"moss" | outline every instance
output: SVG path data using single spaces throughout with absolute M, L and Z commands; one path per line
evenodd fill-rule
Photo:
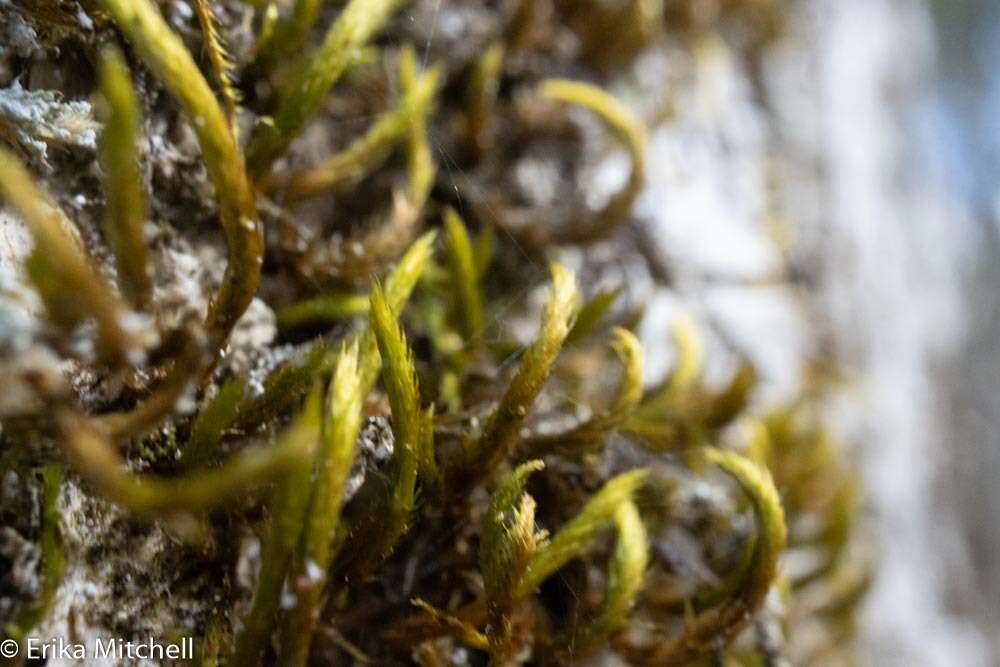
M 569 331 L 578 308 L 578 288 L 574 277 L 562 266 L 554 263 L 550 268 L 552 276 L 552 290 L 542 316 L 541 328 L 535 341 L 522 355 L 518 369 L 497 406 L 489 417 L 481 435 L 465 443 L 456 460 L 447 472 L 448 484 L 458 492 L 465 491 L 489 476 L 513 451 L 526 418 L 548 377 Z
M 251 170 L 256 174 L 264 174 L 273 160 L 281 154 L 291 141 L 303 128 L 306 122 L 318 109 L 325 95 L 351 62 L 353 56 L 388 19 L 401 3 L 399 0 L 375 0 L 371 2 L 351 0 L 328 30 L 320 47 L 310 55 L 294 81 L 282 91 L 271 123 L 262 125 L 252 140 L 248 153 Z
M 362 385 L 359 364 L 358 344 L 342 348 L 331 382 L 321 435 L 321 444 L 315 460 L 311 494 L 306 510 L 302 535 L 289 575 L 293 584 L 292 595 L 296 598 L 282 621 L 279 659 L 283 664 L 302 665 L 306 663 L 328 581 L 327 574 L 335 554 L 334 537 L 339 524 L 345 486 L 355 453 L 357 436 L 361 425 Z
M 263 240 L 254 197 L 232 126 L 184 44 L 169 28 L 156 8 L 147 1 L 128 3 L 117 0 L 106 0 L 104 7 L 144 60 L 178 99 L 192 125 L 202 151 L 202 156 L 220 204 L 220 222 L 226 236 L 228 259 L 226 274 L 207 316 L 206 329 L 213 347 L 220 348 L 252 299 L 260 276 L 263 253 Z
M 431 70 L 423 73 L 410 85 L 396 108 L 384 114 L 363 134 L 342 151 L 330 156 L 317 166 L 293 174 L 287 179 L 273 174 L 261 180 L 263 187 L 276 193 L 282 200 L 289 202 L 319 195 L 328 190 L 345 186 L 351 182 L 359 180 L 379 167 L 387 158 L 392 146 L 404 142 L 410 134 L 412 124 L 428 114 L 440 77 L 440 70 Z
M 314 473 L 313 460 L 305 459 L 277 486 L 272 498 L 270 508 L 272 515 L 267 537 L 263 546 L 257 587 L 255 591 L 251 609 L 243 620 L 243 626 L 236 639 L 232 663 L 237 664 L 253 664 L 261 659 L 261 654 L 268 643 L 268 637 L 277 620 L 281 592 L 288 569 L 299 546 L 304 518 L 310 502 L 311 479 Z M 321 423 L 321 393 L 317 387 L 310 396 L 300 416 L 287 437 L 300 439 L 318 449 Z
M 61 551 L 57 513 L 62 467 L 141 526 L 160 525 L 207 544 L 196 562 L 218 572 L 235 570 L 234 533 L 262 535 L 258 575 L 243 601 L 225 576 L 202 638 L 207 661 L 233 665 L 331 663 L 346 655 L 375 664 L 446 664 L 456 643 L 497 665 L 571 664 L 604 649 L 640 664 L 683 664 L 712 657 L 773 654 L 745 633 L 771 591 L 786 591 L 788 632 L 820 618 L 832 641 L 844 636 L 871 570 L 856 554 L 856 479 L 815 412 L 818 393 L 767 416 L 750 409 L 757 373 L 744 362 L 722 388 L 707 383 L 698 331 L 683 317 L 675 325 L 676 362 L 661 387 L 645 387 L 643 347 L 613 311 L 628 289 L 600 289 L 582 306 L 578 276 L 559 263 L 549 263 L 548 297 L 539 315 L 521 296 L 544 285 L 536 261 L 563 248 L 619 243 L 646 175 L 644 122 L 602 87 L 606 76 L 663 35 L 671 2 L 559 3 L 517 2 L 473 55 L 438 54 L 415 37 L 399 2 L 354 0 L 332 9 L 301 0 L 284 17 L 266 9 L 256 45 L 227 55 L 227 5 L 195 4 L 205 70 L 154 3 L 105 0 L 101 5 L 131 51 L 103 51 L 100 70 L 105 254 L 93 239 L 85 239 L 12 153 L 0 152 L 0 191 L 21 213 L 36 243 L 28 267 L 58 352 L 122 390 L 105 404 L 76 402 L 59 393 L 44 396 L 45 413 L 3 432 L 12 468 L 46 463 L 39 531 L 44 585 L 6 631 L 18 640 L 44 620 L 70 554 Z M 222 231 L 200 230 L 193 236 L 226 245 L 228 261 L 205 317 L 163 326 L 152 265 L 160 247 L 146 239 L 147 218 L 165 217 L 168 229 L 192 231 L 144 177 L 136 141 L 143 114 L 182 123 L 168 102 L 150 103 L 151 73 L 172 96 L 196 137 Z M 628 152 L 632 168 L 622 190 L 591 210 L 574 172 L 556 184 L 573 201 L 546 206 L 511 188 L 511 165 L 527 149 L 549 150 L 574 170 L 584 135 L 567 106 L 596 114 Z M 262 380 L 232 362 L 233 332 L 254 297 L 276 307 L 281 356 L 270 339 L 251 344 L 273 366 Z M 665 568 L 656 556 L 672 530 L 685 531 L 705 552 L 699 567 L 719 575 L 714 586 Z M 825 556 L 815 570 L 793 576 L 778 566 L 786 546 L 816 548 Z M 383 461 L 360 458 L 365 416 L 387 425 Z M 316 125 L 341 149 L 310 163 L 299 145 Z M 364 133 L 334 129 L 344 107 L 375 112 Z M 540 322 L 532 343 L 518 341 L 505 320 L 514 311 Z M 589 28 L 620 20 L 624 29 L 604 51 Z M 141 452 L 159 446 L 155 470 L 121 456 L 125 442 Z M 245 159 L 238 131 L 240 115 L 254 120 Z M 683 504 L 694 489 L 713 488 L 712 502 Z M 331 19 L 320 45 L 309 49 L 313 24 Z M 667 600 L 653 593 L 665 579 L 681 592 Z M 574 35 L 582 41 L 579 55 L 558 51 Z M 387 103 L 373 103 L 364 86 L 376 86 Z M 730 434 L 741 429 L 750 435 L 741 450 Z M 81 337 L 93 343 L 93 354 L 78 352 Z M 576 71 L 582 80 L 552 79 Z M 104 42 L 118 39 L 102 24 Z
M 53 465 L 42 469 L 41 526 L 41 534 L 39 540 L 41 564 L 41 583 L 39 593 L 36 599 L 22 606 L 17 614 L 5 628 L 6 636 L 19 642 L 24 642 L 33 628 L 44 619 L 50 609 L 66 568 L 66 558 L 62 550 L 59 502 L 63 473 L 61 468 Z
M 409 528 L 416 498 L 416 483 L 421 457 L 431 463 L 435 461 L 433 431 L 425 431 L 424 419 L 412 352 L 380 285 L 373 286 L 371 298 L 370 325 L 375 337 L 382 360 L 382 378 L 388 397 L 393 420 L 394 449 L 387 472 L 364 515 L 350 528 L 352 541 L 357 545 L 340 559 L 337 569 L 353 577 L 367 578 L 386 559 Z
M 113 49 L 102 54 L 101 73 L 101 94 L 103 101 L 100 114 L 104 127 L 100 142 L 101 167 L 105 174 L 107 198 L 105 218 L 105 231 L 115 256 L 120 287 L 136 308 L 148 307 L 151 297 L 151 271 L 144 231 L 147 213 L 146 199 L 142 187 L 137 142 L 141 119 L 136 98 L 127 68 L 120 54 Z

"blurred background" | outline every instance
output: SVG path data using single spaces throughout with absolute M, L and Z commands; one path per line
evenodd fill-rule
M 782 37 L 731 66 L 696 49 L 696 76 L 679 87 L 671 131 L 710 138 L 708 146 L 690 140 L 671 152 L 671 136 L 657 131 L 652 138 L 653 196 L 646 209 L 670 253 L 683 299 L 702 303 L 726 338 L 749 350 L 768 379 L 793 377 L 794 357 L 828 353 L 851 375 L 850 388 L 837 406 L 839 426 L 861 460 L 873 530 L 880 546 L 879 569 L 866 601 L 861 629 L 863 665 L 983 667 L 1000 664 L 1000 267 L 1000 4 L 997 0 L 800 0 L 787 3 Z M 760 191 L 766 190 L 792 238 L 785 250 L 793 294 L 807 294 L 806 333 L 797 336 L 787 291 L 771 288 L 767 251 L 755 252 L 753 228 L 760 229 Z M 738 45 L 748 23 L 736 20 L 720 29 L 728 45 Z M 694 0 L 696 6 L 729 7 L 723 0 Z M 677 163 L 690 169 L 676 177 Z M 754 166 L 767 153 L 767 167 Z M 657 163 L 663 145 L 668 157 Z
M 860 272 L 870 284 L 851 287 L 852 298 L 872 299 L 874 308 L 884 309 L 866 332 L 845 333 L 845 338 L 864 337 L 857 355 L 873 374 L 883 396 L 875 401 L 884 410 L 869 428 L 878 443 L 864 450 L 866 476 L 881 519 L 879 530 L 884 537 L 880 576 L 868 604 L 870 658 L 874 664 L 1000 665 L 1000 390 L 1000 124 L 1000 3 L 995 0 L 938 0 L 928 3 L 857 3 L 858 21 L 887 12 L 895 26 L 856 26 L 856 47 L 863 52 L 867 41 L 887 38 L 886 68 L 897 73 L 880 82 L 882 98 L 899 109 L 892 187 L 911 201 L 880 219 L 901 215 L 896 238 L 872 244 L 869 268 Z M 907 264 L 895 288 L 886 286 L 887 264 Z M 842 325 L 850 330 L 858 307 L 846 306 L 840 316 Z M 856 230 L 847 234 L 871 240 L 870 232 Z
M 968 221 L 967 225 L 955 224 L 956 243 L 968 242 L 974 249 L 968 264 L 962 267 L 961 298 L 966 311 L 965 330 L 954 371 L 943 375 L 950 391 L 949 436 L 941 445 L 951 466 L 942 482 L 960 508 L 962 536 L 966 544 L 972 591 L 954 591 L 950 602 L 976 619 L 992 646 L 992 664 L 997 664 L 1000 626 L 1000 392 L 1000 241 L 1000 36 L 1000 4 L 994 0 L 936 0 L 931 9 L 937 37 L 936 98 L 926 112 L 932 120 L 934 137 L 925 157 L 940 174 Z

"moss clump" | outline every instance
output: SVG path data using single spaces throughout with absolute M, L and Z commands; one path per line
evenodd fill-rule
M 351 659 L 374 664 L 567 665 L 608 650 L 637 665 L 689 664 L 712 659 L 754 665 L 786 650 L 808 662 L 849 636 L 852 604 L 868 577 L 864 563 L 854 557 L 854 478 L 813 413 L 817 396 L 767 416 L 748 408 L 757 375 L 744 363 L 721 390 L 704 382 L 697 330 L 682 320 L 676 327 L 677 362 L 663 385 L 646 389 L 642 346 L 624 317 L 611 317 L 621 287 L 584 298 L 574 273 L 553 260 L 547 282 L 537 269 L 559 246 L 612 242 L 629 227 L 646 174 L 646 131 L 641 121 L 601 85 L 602 78 L 664 34 L 661 23 L 676 3 L 516 2 L 507 14 L 475 2 L 457 3 L 495 18 L 480 52 L 453 57 L 421 43 L 400 1 L 350 0 L 335 9 L 300 0 L 283 16 L 271 6 L 260 13 L 254 47 L 229 55 L 225 5 L 195 2 L 202 63 L 149 0 L 102 0 L 98 32 L 121 49 L 100 51 L 104 238 L 80 242 L 71 223 L 12 152 L 0 151 L 0 193 L 21 214 L 35 240 L 27 275 L 41 299 L 53 349 L 121 388 L 113 399 L 94 405 L 38 388 L 46 412 L 23 415 L 2 432 L 5 465 L 16 473 L 44 465 L 40 542 L 44 583 L 6 627 L 19 640 L 45 618 L 66 564 L 59 537 L 59 493 L 63 471 L 143 525 L 158 522 L 224 574 L 235 568 L 236 548 L 219 533 L 244 529 L 261 537 L 260 559 L 249 596 L 226 582 L 211 603 L 209 626 L 197 637 L 206 663 L 299 665 Z M 172 96 L 171 119 L 192 129 L 216 202 L 195 210 L 218 218 L 228 262 L 203 318 L 171 323 L 159 309 L 147 220 L 162 195 L 145 189 L 136 141 L 142 112 L 164 114 L 130 81 L 153 76 Z M 590 206 L 571 178 L 555 184 L 573 193 L 570 202 L 540 202 L 510 189 L 510 160 L 528 144 L 550 146 L 567 165 L 579 159 L 581 132 L 570 117 L 577 106 L 598 117 L 624 147 L 631 165 L 625 184 L 602 205 Z M 229 363 L 233 333 L 258 293 L 277 309 L 282 343 L 294 349 L 260 378 Z M 498 323 L 522 293 L 548 283 L 535 339 L 526 345 Z M 365 105 L 364 86 L 398 90 L 365 131 L 347 136 L 332 128 L 338 106 Z M 391 418 L 390 454 L 355 481 L 365 417 Z M 300 134 L 317 125 L 344 148 L 308 165 Z M 173 460 L 128 459 L 121 450 L 145 451 L 163 424 L 177 442 Z M 788 545 L 822 552 L 822 564 L 807 572 L 785 573 L 778 563 Z M 621 20 L 629 28 L 603 51 L 591 31 Z M 809 623 L 824 628 L 814 645 L 795 645 L 796 628 Z M 766 632 L 746 632 L 772 623 L 788 630 L 788 647 Z M 686 556 L 670 540 L 681 533 L 695 549 Z M 329 26 L 311 49 L 313 27 L 324 20 Z M 769 595 L 784 601 L 785 617 L 765 602 Z M 588 394 L 585 409 L 567 395 Z M 560 50 L 574 34 L 578 51 Z

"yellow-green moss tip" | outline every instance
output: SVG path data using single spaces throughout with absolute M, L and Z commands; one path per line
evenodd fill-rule
M 369 129 L 366 133 L 356 139 L 343 150 L 328 157 L 315 167 L 295 173 L 285 184 L 276 175 L 263 179 L 261 184 L 267 189 L 276 191 L 285 202 L 292 202 L 319 194 L 360 179 L 381 165 L 388 156 L 392 147 L 402 142 L 408 141 L 414 124 L 418 124 L 429 112 L 439 83 L 441 72 L 439 68 L 434 68 L 420 74 L 406 90 L 396 107 L 382 115 Z
M 412 244 L 387 278 L 383 288 L 386 302 L 394 314 L 400 312 L 410 296 L 420 277 L 430 261 L 437 232 L 432 231 L 425 234 Z M 381 359 L 374 334 L 367 328 L 358 338 L 361 352 L 359 374 L 361 384 L 367 394 L 376 380 L 381 368 Z
M 446 208 L 444 215 L 444 223 L 448 244 L 451 279 L 456 296 L 456 308 L 461 314 L 462 331 L 467 341 L 471 341 L 481 335 L 482 325 L 482 301 L 478 275 L 476 270 L 473 249 L 465 223 L 452 208 Z
M 280 310 L 277 314 L 277 323 L 280 329 L 292 329 L 296 327 L 321 324 L 329 324 L 361 315 L 367 314 L 369 306 L 369 297 L 364 294 L 326 294 L 296 302 Z
M 613 340 L 611 345 L 623 368 L 622 377 L 611 405 L 584 422 L 564 432 L 537 436 L 527 439 L 519 451 L 524 456 L 540 456 L 556 453 L 573 458 L 578 458 L 602 446 L 606 434 L 618 429 L 625 424 L 639 405 L 643 397 L 643 375 L 644 353 L 641 343 L 632 333 L 616 326 L 612 331 Z
M 367 392 L 363 391 L 358 366 L 358 346 L 354 343 L 342 348 L 328 391 L 327 408 L 323 423 L 321 445 L 316 460 L 312 494 L 305 519 L 300 553 L 294 564 L 291 576 L 297 584 L 293 592 L 296 597 L 295 604 L 287 613 L 282 630 L 280 662 L 287 665 L 305 665 L 327 583 L 326 574 L 333 560 L 333 539 L 339 523 L 345 485 L 356 453 L 356 444 L 362 418 L 362 403 Z
M 479 561 L 484 583 L 487 608 L 487 624 L 492 664 L 507 664 L 515 650 L 511 618 L 514 606 L 518 601 L 518 588 L 531 560 L 545 544 L 547 533 L 535 529 L 535 500 L 523 491 L 530 474 L 545 467 L 541 461 L 530 461 L 521 465 L 506 477 L 494 494 L 481 522 Z
M 493 118 L 503 69 L 505 49 L 502 43 L 496 42 L 488 47 L 476 61 L 466 91 L 465 100 L 466 118 L 465 137 L 472 150 L 480 155 L 485 153 L 492 148 L 494 142 L 493 133 Z
M 635 503 L 626 499 L 616 510 L 613 517 L 616 534 L 615 548 L 609 564 L 607 591 L 599 615 L 588 623 L 573 641 L 572 646 L 574 654 L 585 654 L 605 643 L 610 635 L 627 625 L 629 613 L 634 605 L 642 587 L 645 573 L 649 560 L 649 543 L 646 530 Z
M 343 563 L 355 573 L 365 576 L 372 572 L 389 555 L 408 528 L 415 503 L 416 483 L 423 448 L 433 448 L 432 433 L 428 434 L 424 422 L 425 416 L 420 407 L 420 397 L 412 353 L 394 314 L 390 308 L 380 285 L 376 283 L 372 289 L 369 321 L 382 359 L 382 378 L 390 403 L 394 444 L 388 472 L 374 506 L 351 531 L 349 562 Z
M 146 199 L 143 190 L 137 146 L 141 122 L 139 109 L 127 67 L 119 52 L 111 47 L 101 52 L 100 73 L 100 103 L 97 108 L 103 125 L 99 143 L 100 164 L 103 172 L 107 203 L 104 218 L 104 230 L 115 259 L 120 288 L 135 307 L 144 308 L 149 305 L 152 292 L 151 273 L 144 233 L 147 211 Z
M 451 468 L 449 481 L 453 488 L 468 488 L 477 481 L 489 475 L 513 450 L 525 419 L 546 381 L 571 327 L 579 305 L 579 291 L 574 275 L 561 265 L 554 263 L 550 267 L 552 278 L 552 290 L 543 311 L 541 329 L 535 341 L 524 353 L 517 370 L 498 406 L 491 415 L 481 436 L 466 445 L 459 460 Z
M 315 22 L 322 4 L 321 0 L 295 0 L 290 11 L 286 16 L 278 18 L 276 5 L 270 4 L 267 11 L 269 15 L 258 39 L 257 46 L 257 63 L 265 67 L 272 65 L 280 58 L 294 54 L 303 44 Z
M 593 534 L 603 525 L 614 517 L 620 506 L 630 499 L 643 482 L 647 474 L 646 469 L 637 469 L 617 476 L 608 481 L 586 504 L 581 511 L 555 533 L 549 543 L 534 556 L 527 567 L 527 571 L 518 588 L 518 594 L 522 596 L 530 594 L 536 590 L 539 585 L 574 557 L 584 550 Z
M 629 179 L 623 190 L 614 196 L 603 209 L 591 221 L 580 221 L 558 241 L 564 242 L 590 242 L 609 236 L 628 215 L 645 179 L 647 131 L 641 121 L 617 99 L 599 87 L 584 82 L 556 79 L 542 81 L 540 89 L 542 94 L 551 99 L 580 106 L 596 114 L 605 121 L 629 152 L 632 163 Z
M 200 470 L 183 476 L 166 478 L 149 475 L 137 475 L 126 471 L 123 462 L 114 447 L 94 427 L 78 417 L 65 413 L 60 416 L 61 440 L 65 454 L 77 470 L 100 494 L 138 515 L 158 516 L 205 512 L 221 506 L 238 496 L 270 482 L 287 473 L 312 453 L 297 441 L 283 441 L 277 446 L 248 448 L 232 456 L 217 468 Z

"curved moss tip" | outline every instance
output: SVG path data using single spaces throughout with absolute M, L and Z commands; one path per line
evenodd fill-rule
M 616 510 L 613 517 L 616 534 L 615 548 L 609 563 L 607 589 L 599 614 L 581 629 L 571 643 L 575 655 L 586 654 L 606 643 L 611 635 L 628 624 L 629 614 L 635 604 L 643 585 L 645 573 L 649 562 L 649 539 L 637 507 L 633 501 L 627 499 Z
M 720 643 L 727 644 L 747 625 L 761 606 L 777 575 L 779 559 L 785 547 L 787 536 L 784 511 L 776 488 L 769 472 L 739 453 L 710 447 L 703 450 L 700 455 L 708 462 L 718 466 L 737 482 L 752 504 L 756 521 L 756 535 L 748 565 L 745 569 L 742 580 L 735 583 L 734 590 L 717 604 L 687 620 L 682 635 L 654 646 L 639 654 L 643 664 L 670 665 L 683 665 L 711 654 Z
M 547 545 L 532 558 L 518 587 L 519 595 L 526 595 L 536 590 L 539 585 L 585 548 L 593 534 L 613 517 L 620 505 L 630 499 L 643 483 L 648 473 L 646 469 L 636 469 L 619 475 L 608 481 L 584 506 L 579 513 L 557 531 Z
M 524 456 L 537 456 L 556 454 L 569 458 L 579 459 L 599 449 L 604 443 L 605 436 L 623 426 L 633 414 L 642 401 L 644 395 L 643 376 L 644 351 L 642 345 L 632 333 L 616 326 L 612 331 L 612 341 L 611 346 L 623 367 L 622 377 L 611 405 L 574 427 L 562 432 L 529 437 L 523 441 L 519 451 Z
M 601 117 L 618 135 L 628 148 L 633 160 L 633 167 L 641 176 L 645 169 L 646 131 L 640 120 L 618 100 L 601 88 L 588 83 L 563 79 L 550 79 L 542 82 L 540 89 L 543 95 L 551 99 L 578 105 L 591 111 Z
M 623 376 L 611 412 L 619 416 L 619 422 L 624 421 L 628 416 L 641 402 L 643 395 L 643 379 L 644 353 L 642 345 L 634 334 L 621 327 L 614 327 L 612 331 L 613 340 L 612 346 L 623 368 Z
M 590 220 L 577 222 L 570 231 L 563 233 L 556 241 L 565 242 L 589 243 L 610 236 L 628 216 L 645 180 L 647 132 L 642 122 L 620 101 L 599 87 L 585 82 L 560 79 L 550 79 L 541 82 L 540 91 L 543 96 L 558 101 L 577 105 L 598 115 L 611 129 L 628 150 L 632 165 L 629 178 L 623 189 L 609 200 L 605 207 Z

